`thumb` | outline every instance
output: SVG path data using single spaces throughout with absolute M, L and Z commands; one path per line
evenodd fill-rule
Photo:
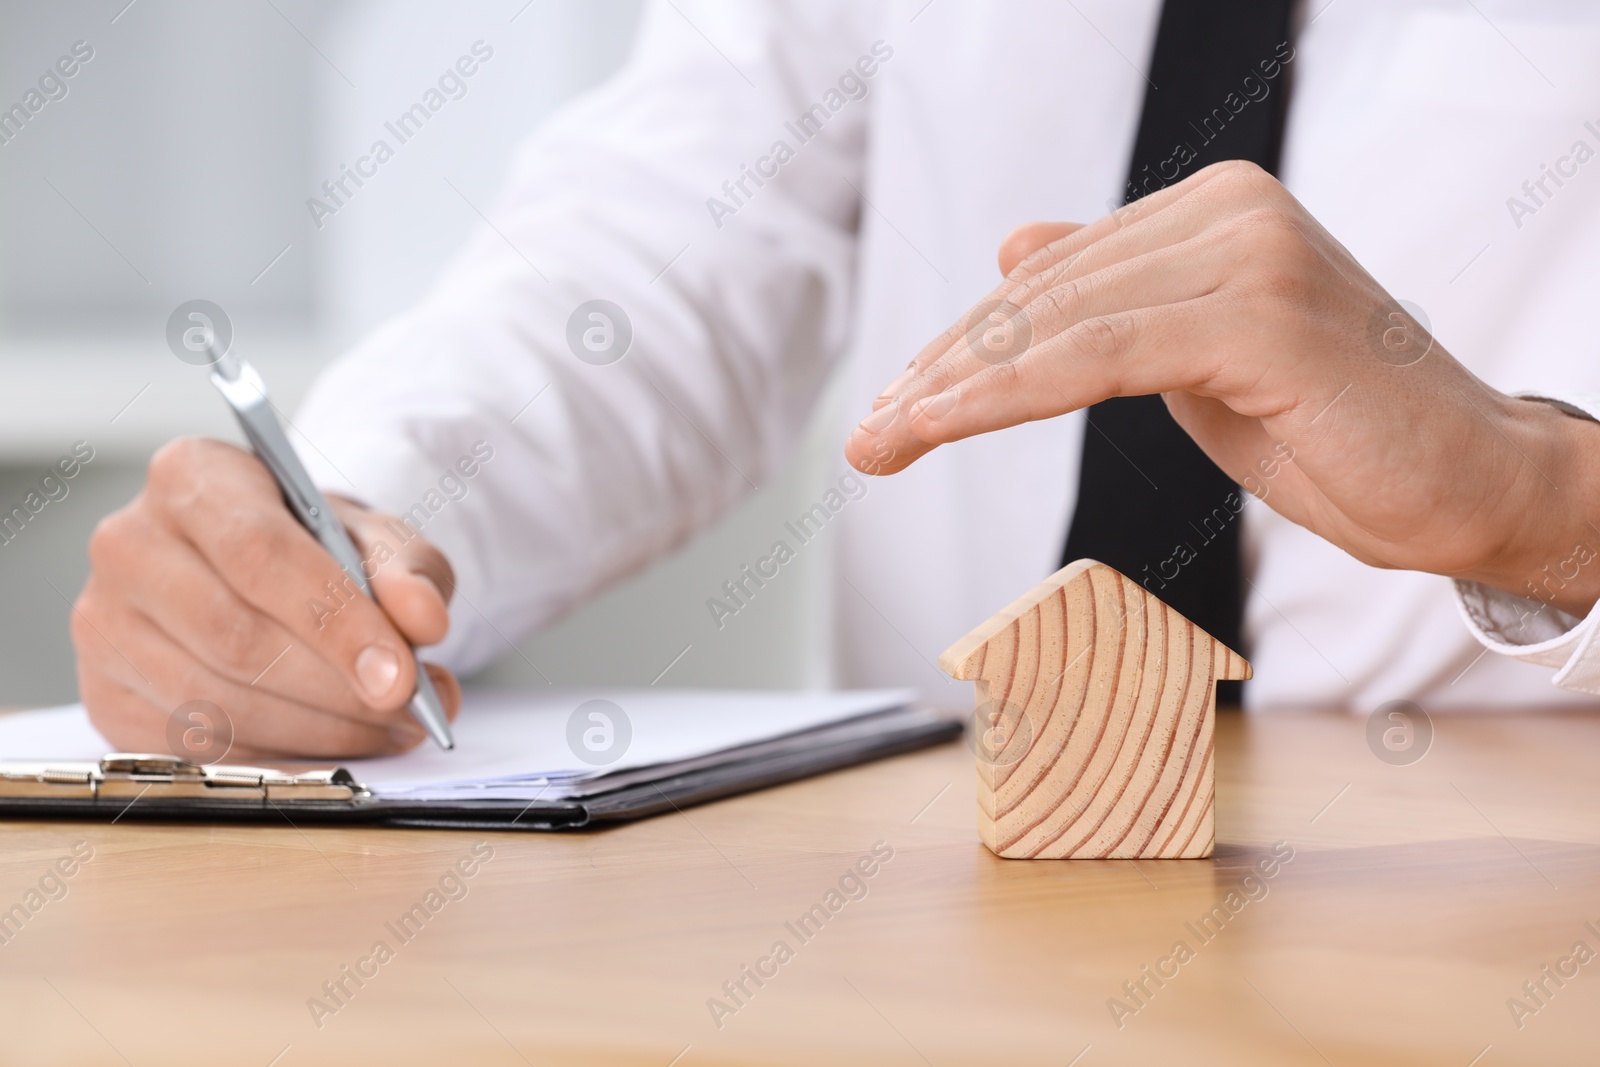
M 1084 224 L 1071 222 L 1033 222 L 1022 225 L 1011 231 L 1001 243 L 998 254 L 999 267 L 1002 275 L 1007 276 L 1029 256 L 1055 241 L 1067 236 L 1082 228 Z
M 445 555 L 402 520 L 346 500 L 336 499 L 329 501 L 354 540 L 367 569 L 375 598 L 401 634 L 414 645 L 433 645 L 443 640 L 449 629 L 448 605 L 454 590 L 454 572 Z

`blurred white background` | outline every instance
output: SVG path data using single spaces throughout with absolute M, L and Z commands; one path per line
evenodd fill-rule
M 0 549 L 0 707 L 74 700 L 76 692 L 68 631 L 69 605 L 87 574 L 86 541 L 97 520 L 136 494 L 150 453 L 174 435 L 200 433 L 238 439 L 202 371 L 175 360 L 163 341 L 166 318 L 178 302 L 213 299 L 231 314 L 238 348 L 258 363 L 284 408 L 291 410 L 320 366 L 374 325 L 416 299 L 491 202 L 515 146 L 564 100 L 605 79 L 628 55 L 640 0 L 330 0 L 68 0 L 52 3 L 0 0 L 0 111 L 20 102 L 59 57 L 86 41 L 94 56 L 0 148 L 0 510 L 19 504 L 49 463 L 83 440 L 96 452 L 83 474 Z M 826 548 L 795 561 L 792 578 L 717 631 L 704 604 L 729 574 L 764 548 L 774 527 L 818 495 L 836 441 L 819 430 L 790 470 L 703 539 L 523 645 L 487 673 L 491 682 L 783 686 L 825 685 Z M 494 49 L 494 58 L 319 231 L 305 203 L 479 39 Z

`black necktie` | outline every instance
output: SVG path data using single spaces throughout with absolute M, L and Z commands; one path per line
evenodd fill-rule
M 1159 395 L 1110 399 L 1089 408 L 1076 506 L 1062 563 L 1088 557 L 1109 564 L 1129 576 L 1231 648 L 1241 650 L 1242 600 L 1239 517 L 1233 505 L 1242 505 L 1243 493 L 1176 424 Z M 1275 173 L 1282 136 L 1292 0 L 1164 0 L 1126 193 L 1127 203 L 1183 179 L 1210 163 L 1231 159 L 1249 160 Z M 1237 700 L 1237 691 L 1224 682 L 1222 698 Z

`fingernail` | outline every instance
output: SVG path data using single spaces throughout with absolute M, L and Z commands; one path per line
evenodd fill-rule
M 880 433 L 890 425 L 899 413 L 899 403 L 892 403 L 865 417 L 859 424 L 859 429 L 864 432 L 876 435 Z
M 932 421 L 936 421 L 948 415 L 957 403 L 958 391 L 950 390 L 919 401 L 911 410 L 911 419 L 925 417 Z
M 396 747 L 402 749 L 409 749 L 415 747 L 426 739 L 426 733 L 421 728 L 397 726 L 390 730 L 391 743 Z
M 400 662 L 394 652 L 384 646 L 369 646 L 360 653 L 356 662 L 356 672 L 361 684 L 366 690 L 369 697 L 380 700 L 388 696 L 400 674 Z
M 915 367 L 908 367 L 887 385 L 882 392 L 881 398 L 892 399 L 901 389 L 915 378 L 917 373 Z

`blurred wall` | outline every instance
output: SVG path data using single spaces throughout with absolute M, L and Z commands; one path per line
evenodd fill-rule
M 96 520 L 136 494 L 148 456 L 164 441 L 187 432 L 238 438 L 202 373 L 175 360 L 164 346 L 165 318 L 183 300 L 204 296 L 228 310 L 240 348 L 261 366 L 283 407 L 293 407 L 325 360 L 422 293 L 444 259 L 479 221 L 471 206 L 489 202 L 515 145 L 562 101 L 605 78 L 627 56 L 640 0 L 471 0 L 446 5 L 415 0 L 271 0 L 222 4 L 191 0 L 73 0 L 48 4 L 0 0 L 0 109 L 22 101 L 63 56 L 93 52 L 68 78 L 47 81 L 44 105 L 0 148 L 0 506 L 20 502 L 48 465 L 82 440 L 95 454 L 62 500 L 51 502 L 0 550 L 0 707 L 75 699 L 67 617 L 86 573 L 85 544 Z M 825 550 L 799 560 L 791 580 L 719 633 L 703 606 L 733 566 L 764 545 L 772 528 L 819 493 L 834 442 L 815 435 L 791 469 L 704 539 L 513 651 L 488 673 L 493 682 L 789 686 L 824 684 Z M 495 48 L 495 60 L 338 215 L 314 227 L 305 200 L 477 39 Z
M 304 327 L 315 307 L 310 264 L 299 256 L 255 277 L 297 229 L 301 208 L 295 197 L 311 163 L 312 54 L 288 21 L 314 28 L 319 6 L 299 0 L 222 4 L 191 0 L 142 0 L 118 14 L 127 0 L 72 0 L 49 4 L 4 0 L 0 11 L 0 108 L 16 104 L 77 41 L 93 55 L 65 82 L 66 96 L 48 102 L 0 152 L 0 324 L 13 336 L 138 331 L 153 319 L 158 327 L 176 304 L 202 292 L 229 309 L 242 327 Z

